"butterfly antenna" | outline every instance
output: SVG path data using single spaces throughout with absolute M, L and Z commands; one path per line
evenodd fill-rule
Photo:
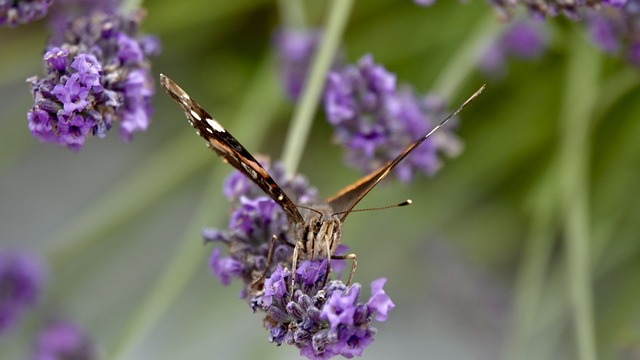
M 422 138 L 425 139 L 429 137 L 440 128 L 446 124 L 449 120 L 459 114 L 462 110 L 465 107 L 472 101 L 482 93 L 486 86 L 486 84 L 484 84 L 472 95 L 461 105 L 453 112 L 449 115 L 436 126 L 428 133 Z
M 400 203 L 381 207 L 368 208 L 362 209 L 355 209 L 348 211 L 350 213 L 356 212 L 373 211 L 382 210 L 392 208 L 407 206 L 412 204 L 412 199 L 408 199 Z M 347 211 L 342 211 L 340 212 L 334 213 L 331 215 L 338 215 L 342 214 L 347 213 Z
M 324 214 L 316 209 L 309 207 L 301 205 L 295 204 L 296 207 L 312 211 L 318 214 L 322 217 L 323 215 Z

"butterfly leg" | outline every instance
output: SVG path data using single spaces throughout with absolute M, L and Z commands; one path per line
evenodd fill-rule
M 295 246 L 293 251 L 292 260 L 291 282 L 290 295 L 290 301 L 292 300 L 293 296 L 295 281 L 296 276 L 297 264 L 299 257 L 299 249 L 304 248 L 303 242 L 299 241 L 295 243 Z
M 260 277 L 252 282 L 250 285 L 250 288 L 254 289 L 265 279 L 268 272 L 271 267 L 273 259 L 273 253 L 275 249 L 275 241 L 278 240 L 288 246 L 293 247 L 295 246 L 280 237 L 274 234 L 270 241 L 266 265 L 264 270 Z
M 350 259 L 354 262 L 352 262 L 352 267 L 350 275 L 348 279 L 347 286 L 349 286 L 350 285 L 356 270 L 357 264 L 357 258 L 356 254 L 352 253 L 351 254 L 343 255 L 335 255 L 331 256 L 331 259 L 339 260 L 343 260 Z
M 327 283 L 331 268 L 331 258 L 332 258 L 330 250 L 330 246 L 329 242 L 325 242 L 326 246 L 327 260 L 327 264 L 324 279 L 322 286 L 323 289 Z
M 267 261 L 265 268 L 260 277 L 255 280 L 250 284 L 250 288 L 254 289 L 264 280 L 271 265 L 273 254 L 274 249 L 275 245 L 275 241 L 278 237 L 275 235 L 273 235 L 270 241 L 268 252 Z

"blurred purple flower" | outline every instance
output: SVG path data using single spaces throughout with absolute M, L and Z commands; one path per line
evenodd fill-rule
M 26 24 L 44 17 L 48 12 L 52 4 L 53 0 L 0 0 L 0 26 L 5 26 L 14 27 L 20 24 Z
M 313 56 L 320 40 L 320 33 L 318 30 L 304 29 L 280 29 L 275 33 L 273 42 L 279 64 L 279 69 L 284 89 L 287 96 L 292 100 L 296 100 L 302 91 L 309 67 Z
M 324 98 L 325 111 L 329 122 L 334 126 L 334 135 L 337 142 L 346 149 L 345 162 L 365 172 L 371 172 L 395 158 L 408 146 L 421 138 L 441 120 L 446 116 L 444 102 L 433 96 L 419 97 L 409 86 L 396 87 L 396 78 L 383 67 L 374 63 L 373 58 L 368 55 L 359 60 L 358 65 L 348 65 L 338 71 L 332 71 L 329 75 Z M 424 143 L 394 171 L 394 175 L 401 180 L 406 182 L 412 179 L 416 171 L 431 175 L 435 173 L 440 167 L 439 153 L 455 155 L 460 146 L 459 140 L 451 133 L 453 122 Z
M 620 7 L 626 4 L 627 2 L 627 0 L 603 0 L 602 3 L 613 7 Z
M 25 310 L 34 306 L 40 296 L 43 285 L 45 273 L 43 263 L 34 254 L 24 251 L 10 251 L 0 250 L 0 335 L 14 328 L 21 318 Z
M 33 360 L 60 360 L 67 359 L 90 360 L 99 358 L 96 347 L 86 333 L 74 323 L 67 321 L 57 320 L 47 325 L 41 332 L 39 336 L 33 356 Z
M 423 6 L 430 6 L 434 4 L 435 2 L 435 0 L 413 0 L 415 4 Z
M 120 135 L 123 140 L 131 140 L 133 132 L 146 130 L 151 120 L 151 97 L 154 91 L 152 79 L 146 57 L 157 54 L 159 46 L 155 38 L 137 36 L 137 29 L 143 17 L 139 11 L 128 17 L 118 16 L 105 12 L 95 12 L 90 15 L 80 17 L 66 23 L 63 34 L 53 36 L 43 57 L 47 76 L 40 78 L 35 76 L 28 79 L 32 89 L 34 105 L 27 115 L 32 135 L 42 141 L 57 143 L 73 150 L 80 150 L 89 135 L 104 137 L 115 122 L 120 122 Z
M 640 23 L 640 0 L 628 0 L 625 2 L 618 2 L 610 1 L 612 7 L 604 8 L 599 11 L 591 11 L 586 13 L 586 20 L 592 40 L 603 52 L 613 55 L 619 55 L 625 57 L 633 66 L 640 66 Z
M 538 59 L 547 51 L 548 42 L 543 23 L 537 22 L 530 20 L 519 20 L 511 22 L 498 37 L 486 47 L 478 65 L 481 71 L 486 74 L 495 77 L 500 77 L 506 73 L 506 67 L 507 59 L 511 57 L 526 60 L 533 60 Z

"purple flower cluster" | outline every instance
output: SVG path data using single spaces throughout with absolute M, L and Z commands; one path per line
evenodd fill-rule
M 79 359 L 86 360 L 99 359 L 96 347 L 86 333 L 74 323 L 68 321 L 56 320 L 47 325 L 41 332 L 37 342 L 35 351 L 32 357 L 35 360 Z
M 53 42 L 49 44 L 44 56 L 46 76 L 41 78 L 35 76 L 28 79 L 34 99 L 34 105 L 27 115 L 30 129 L 33 136 L 45 142 L 57 143 L 73 150 L 80 150 L 89 134 L 103 138 L 116 121 L 120 121 L 120 135 L 123 140 L 130 140 L 134 132 L 146 130 L 150 122 L 151 110 L 151 97 L 154 91 L 153 82 L 146 57 L 159 53 L 159 44 L 155 38 L 147 36 L 137 37 L 137 30 L 143 16 L 138 12 L 129 17 L 119 16 L 102 12 L 96 12 L 91 15 L 80 17 L 66 24 L 62 43 Z
M 360 59 L 357 65 L 347 65 L 340 70 L 330 72 L 324 96 L 324 107 L 328 120 L 334 127 L 335 140 L 347 150 L 346 157 L 347 163 L 365 172 L 373 171 L 395 158 L 408 146 L 421 138 L 446 116 L 444 100 L 432 95 L 420 96 L 408 86 L 396 87 L 396 77 L 380 65 L 374 63 L 373 58 L 368 55 Z M 394 173 L 401 181 L 410 181 L 416 171 L 431 175 L 435 173 L 441 165 L 439 154 L 455 155 L 460 148 L 460 141 L 453 135 L 450 124 L 426 141 L 409 157 L 398 166 Z
M 19 322 L 25 310 L 34 306 L 38 299 L 42 289 L 44 278 L 44 267 L 40 260 L 30 253 L 22 251 L 6 251 L 0 250 L 0 334 L 10 330 Z
M 320 40 L 320 34 L 318 30 L 302 29 L 280 29 L 275 33 L 273 42 L 279 64 L 279 69 L 286 95 L 292 100 L 296 100 L 302 91 L 310 62 Z
M 628 0 L 613 4 L 618 6 L 603 9 L 600 11 L 587 11 L 585 17 L 590 34 L 593 41 L 603 52 L 613 55 L 620 55 L 624 57 L 635 66 L 640 66 L 640 0 Z
M 270 341 L 280 345 L 284 343 L 298 347 L 302 355 L 310 359 L 326 359 L 339 355 L 349 358 L 361 355 L 363 350 L 372 342 L 377 329 L 370 326 L 373 317 L 378 321 L 385 321 L 389 310 L 395 306 L 383 289 L 386 279 L 382 278 L 371 282 L 372 296 L 366 303 L 359 303 L 360 283 L 347 286 L 340 281 L 330 281 L 325 284 L 326 261 L 303 261 L 296 271 L 296 288 L 290 290 L 291 272 L 280 265 L 265 282 L 264 291 L 253 298 L 252 303 L 267 313 L 265 323 L 270 332 Z
M 337 280 L 326 279 L 327 261 L 302 261 L 297 265 L 295 288 L 291 288 L 292 247 L 279 241 L 275 241 L 271 265 L 267 269 L 267 260 L 271 238 L 274 234 L 293 245 L 294 240 L 290 232 L 288 220 L 282 209 L 271 199 L 263 195 L 262 191 L 237 170 L 229 176 L 224 187 L 224 194 L 236 204 L 232 212 L 228 230 L 206 229 L 202 233 L 206 241 L 221 242 L 227 246 L 229 255 L 223 256 L 219 247 L 214 248 L 210 258 L 210 265 L 213 273 L 223 284 L 228 285 L 233 278 L 240 278 L 245 285 L 240 295 L 250 303 L 253 311 L 262 311 L 266 314 L 265 325 L 269 331 L 270 341 L 280 345 L 284 343 L 298 347 L 302 355 L 312 359 L 326 359 L 338 355 L 349 357 L 361 354 L 363 350 L 372 340 L 376 330 L 370 326 L 373 317 L 380 322 L 386 320 L 387 313 L 394 305 L 382 289 L 385 279 L 376 280 L 372 284 L 372 297 L 366 304 L 358 301 L 360 284 L 348 286 Z M 298 176 L 286 180 L 281 164 L 276 164 L 268 171 L 297 204 L 317 204 L 317 191 L 309 186 L 305 178 Z M 332 261 L 331 270 L 339 272 L 344 265 L 344 261 Z M 253 282 L 266 272 L 264 283 L 253 286 Z
M 0 0 L 0 26 L 5 26 L 14 27 L 20 24 L 26 24 L 44 17 L 48 12 L 53 0 Z
M 502 33 L 491 43 L 487 47 L 478 65 L 481 71 L 489 75 L 496 77 L 504 75 L 506 68 L 506 60 L 510 57 L 527 60 L 533 60 L 538 59 L 544 55 L 548 45 L 548 38 L 543 23 L 537 22 L 530 20 L 519 20 L 509 23 Z

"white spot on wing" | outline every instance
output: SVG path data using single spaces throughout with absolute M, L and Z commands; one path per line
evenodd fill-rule
M 201 121 L 202 120 L 200 116 L 193 110 L 190 110 L 190 112 L 191 116 L 199 121 Z
M 218 122 L 212 119 L 208 118 L 207 117 L 206 121 L 214 130 L 221 133 L 225 133 L 226 131 Z

